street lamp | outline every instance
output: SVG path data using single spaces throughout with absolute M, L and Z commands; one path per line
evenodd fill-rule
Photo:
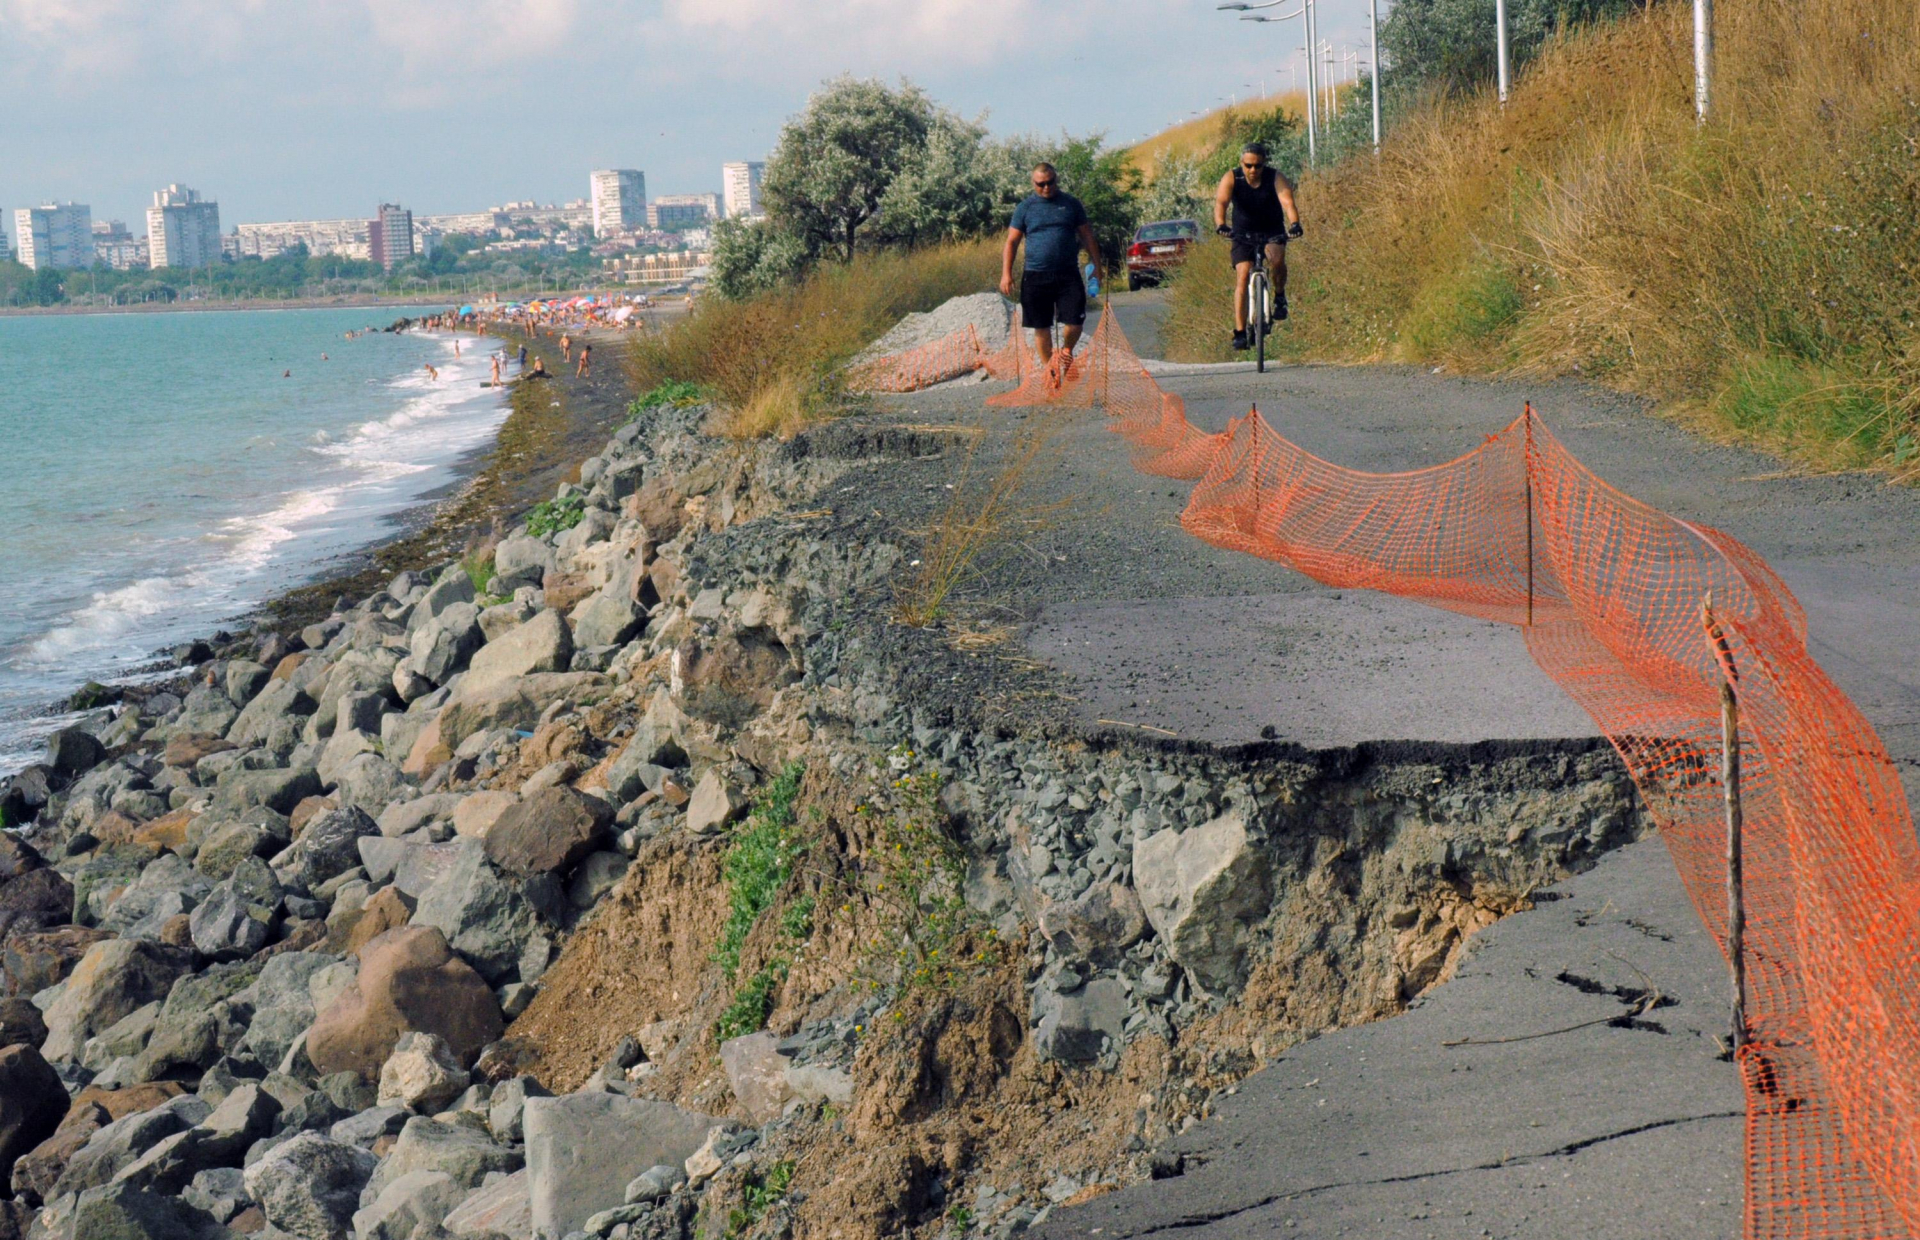
M 1496 0 L 1496 19 L 1497 85 L 1499 102 L 1503 105 L 1508 102 L 1510 91 L 1510 64 L 1508 30 L 1507 0 Z
M 1243 12 L 1240 20 L 1261 23 L 1275 23 L 1301 16 L 1308 46 L 1311 46 L 1314 0 L 1303 0 L 1300 8 L 1294 12 L 1273 16 L 1247 11 L 1277 7 L 1286 0 L 1267 0 L 1263 3 L 1224 3 L 1216 5 L 1218 10 Z M 1316 71 L 1311 54 L 1307 58 L 1308 81 L 1307 108 L 1308 157 L 1310 165 L 1317 163 L 1317 136 Z

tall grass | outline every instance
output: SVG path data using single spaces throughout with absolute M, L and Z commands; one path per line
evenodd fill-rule
M 1504 111 L 1489 95 L 1427 101 L 1398 125 L 1379 158 L 1354 157 L 1300 186 L 1308 237 L 1292 249 L 1294 318 L 1275 343 L 1302 358 L 1414 361 L 1514 373 L 1587 375 L 1653 396 L 1711 429 L 1831 466 L 1875 465 L 1920 477 L 1920 83 L 1920 7 L 1911 0 L 1723 0 L 1717 5 L 1718 95 L 1710 124 L 1693 121 L 1688 8 L 1676 3 L 1566 39 L 1537 58 Z M 1173 287 L 1167 337 L 1172 353 L 1195 360 L 1224 355 L 1228 322 L 1224 247 L 1206 246 Z
M 861 255 L 850 265 L 822 265 L 797 285 L 738 302 L 707 298 L 685 319 L 633 342 L 627 357 L 628 377 L 640 392 L 671 382 L 694 383 L 712 392 L 722 407 L 715 429 L 740 438 L 789 434 L 833 411 L 839 398 L 837 369 L 909 311 L 928 311 L 954 296 L 993 287 L 998 277 L 999 241 L 987 239 L 911 251 Z

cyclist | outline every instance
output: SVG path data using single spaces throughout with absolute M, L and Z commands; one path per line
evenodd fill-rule
M 1098 270 L 1100 257 L 1087 212 L 1078 199 L 1060 189 L 1057 169 L 1043 161 L 1031 171 L 1033 194 L 1020 203 L 1013 214 L 1004 245 L 1000 293 L 1007 298 L 1013 297 L 1013 261 L 1023 241 L 1027 245 L 1020 297 L 1023 323 L 1030 329 L 1041 367 L 1048 370 L 1053 361 L 1052 327 L 1057 320 L 1063 327 L 1061 375 L 1072 365 L 1072 352 L 1082 332 L 1086 316 L 1086 289 L 1079 270 L 1078 253 L 1083 246 Z
M 1270 164 L 1266 145 L 1253 141 L 1242 150 L 1238 167 L 1222 177 L 1215 196 L 1214 213 L 1217 233 L 1231 239 L 1231 259 L 1235 267 L 1234 334 L 1232 347 L 1237 350 L 1248 348 L 1248 289 L 1255 258 L 1256 238 L 1266 238 L 1266 253 L 1275 295 L 1274 320 L 1287 319 L 1285 241 L 1302 235 L 1292 184 Z M 1231 204 L 1234 220 L 1229 227 L 1225 213 Z

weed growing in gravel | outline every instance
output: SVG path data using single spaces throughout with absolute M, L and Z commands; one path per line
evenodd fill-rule
M 662 407 L 685 407 L 706 402 L 711 398 L 711 393 L 706 387 L 698 383 L 681 380 L 668 380 L 655 386 L 630 402 L 627 407 L 627 420 L 632 421 L 646 411 Z
M 994 552 L 1012 545 L 1017 535 L 1036 531 L 1066 506 L 1064 502 L 1033 508 L 1019 505 L 1027 483 L 1052 436 L 1044 428 L 1025 434 L 1012 445 L 1000 469 L 990 480 L 977 478 L 979 440 L 970 444 L 950 501 L 927 533 L 915 574 L 896 590 L 896 619 L 910 627 L 923 628 L 949 617 L 954 592 L 986 571 Z
M 542 538 L 570 529 L 577 525 L 584 517 L 584 501 L 582 497 L 574 495 L 540 502 L 529 511 L 526 521 L 527 534 L 532 537 Z
M 792 1182 L 795 1166 L 790 1160 L 774 1163 L 763 1176 L 749 1176 L 745 1186 L 742 1204 L 729 1212 L 723 1240 L 739 1240 L 764 1217 L 771 1207 L 785 1197 Z
M 484 558 L 474 555 L 470 555 L 462 560 L 461 564 L 478 598 L 489 596 L 489 588 L 495 575 L 494 561 L 490 552 Z
M 792 880 L 795 864 L 806 848 L 797 831 L 796 805 L 805 768 L 796 762 L 783 770 L 756 799 L 746 819 L 735 831 L 722 865 L 729 892 L 728 916 L 713 955 L 730 983 L 736 981 L 746 940 L 765 915 L 774 908 Z M 714 1034 L 717 1042 L 762 1029 L 772 1008 L 773 992 L 789 973 L 790 961 L 784 952 L 776 954 L 735 991 L 733 998 L 715 1021 Z M 779 928 L 784 941 L 802 943 L 812 934 L 813 899 L 805 897 L 789 905 L 780 916 Z

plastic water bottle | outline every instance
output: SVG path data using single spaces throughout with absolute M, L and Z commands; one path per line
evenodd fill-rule
M 1100 284 L 1095 265 L 1090 262 L 1084 265 L 1083 272 L 1086 278 L 1087 290 L 1089 297 L 1096 298 L 1100 297 Z

